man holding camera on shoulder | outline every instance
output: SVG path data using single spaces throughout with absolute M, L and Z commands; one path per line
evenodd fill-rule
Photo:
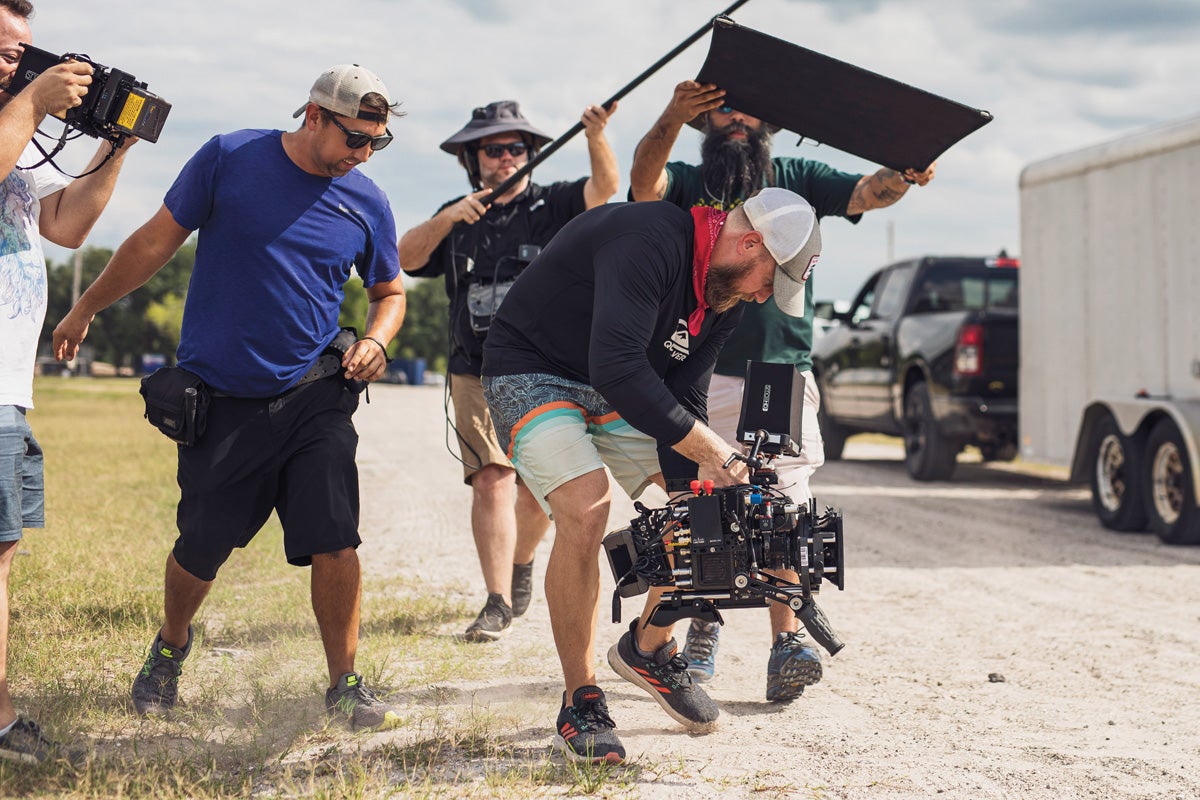
M 685 211 L 666 202 L 611 204 L 586 212 L 565 226 L 512 287 L 484 345 L 483 389 L 501 442 L 523 480 L 556 521 L 556 535 L 547 570 L 546 595 L 565 684 L 554 742 L 570 760 L 618 762 L 626 757 L 593 667 L 600 579 L 598 556 L 609 513 L 608 466 L 623 489 L 635 498 L 652 482 L 665 487 L 663 471 L 680 455 L 716 486 L 738 485 L 749 477 L 743 461 L 724 466 L 736 449 L 705 425 L 707 385 L 721 347 L 741 317 L 741 301 L 764 302 L 774 294 L 785 313 L 803 314 L 804 280 L 820 252 L 820 235 L 814 212 L 805 199 L 785 189 L 765 189 L 731 212 L 700 208 Z M 703 729 L 719 716 L 715 703 L 692 680 L 668 628 L 644 624 L 667 587 L 651 587 L 643 614 L 608 652 L 609 664 L 624 678 L 648 692 L 672 718 L 693 729 Z
M 495 641 L 525 612 L 531 600 L 533 558 L 550 522 L 517 475 L 497 440 L 479 382 L 484 340 L 494 312 L 510 284 L 565 223 L 585 210 L 605 203 L 618 189 L 619 169 L 604 131 L 612 109 L 589 105 L 582 117 L 592 170 L 589 177 L 540 185 L 525 176 L 485 207 L 485 198 L 526 165 L 551 138 L 527 122 L 515 101 L 505 100 L 474 109 L 468 125 L 441 144 L 443 150 L 457 157 L 467 174 L 474 192 L 444 204 L 432 218 L 405 233 L 398 244 L 402 270 L 418 278 L 444 275 L 449 305 L 451 350 L 448 373 L 465 481 L 472 489 L 471 527 L 488 595 L 484 608 L 464 633 L 467 641 Z
M 177 703 L 179 675 L 193 645 L 192 621 L 222 565 L 236 547 L 245 547 L 275 510 L 282 524 L 287 562 L 311 568 L 312 602 L 329 670 L 326 712 L 356 727 L 378 728 L 398 722 L 395 712 L 366 687 L 353 667 L 358 643 L 361 578 L 358 556 L 359 487 L 355 457 L 358 438 L 352 419 L 363 383 L 379 379 L 386 369 L 385 347 L 400 327 L 405 310 L 392 212 L 384 192 L 355 168 L 393 140 L 386 123 L 396 110 L 381 79 L 358 65 L 345 64 L 324 71 L 312 86 L 308 100 L 293 116 L 303 118 L 297 130 L 242 130 L 213 137 L 186 163 L 157 213 L 119 247 L 109 264 L 54 331 L 54 352 L 59 359 L 73 358 L 95 315 L 154 276 L 195 229 L 200 234 L 182 322 L 177 364 L 211 392 L 203 435 L 192 445 L 178 447 L 179 535 L 165 565 L 165 619 L 132 686 L 133 703 L 140 714 L 167 714 Z M 338 328 L 343 289 L 353 267 L 361 277 L 369 300 L 365 334 L 359 339 Z
M 73 181 L 45 162 L 31 140 L 46 115 L 60 115 L 80 105 L 92 81 L 92 66 L 83 62 L 67 61 L 48 69 L 14 95 L 8 93 L 25 45 L 33 42 L 28 21 L 34 10 L 29 0 L 0 0 L 0 176 L 0 288 L 0 443 L 3 453 L 0 468 L 0 758 L 30 763 L 42 761 L 57 751 L 32 720 L 17 717 L 7 682 L 8 582 L 14 554 L 24 528 L 44 527 L 42 452 L 24 416 L 32 406 L 32 385 L 38 340 L 47 306 L 47 277 L 41 237 L 66 248 L 79 248 L 110 199 L 122 162 L 134 139 L 127 139 L 105 163 L 112 145 L 103 142 L 85 171 L 97 170 Z

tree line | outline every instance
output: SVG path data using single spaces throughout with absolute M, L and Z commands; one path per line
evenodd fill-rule
M 90 328 L 86 346 L 91 346 L 92 360 L 139 370 L 143 354 L 161 354 L 172 364 L 178 344 L 185 298 L 195 258 L 195 241 L 192 237 L 144 286 L 128 295 L 97 316 Z M 424 358 L 429 370 L 445 372 L 448 350 L 448 301 L 441 280 L 417 280 L 407 286 L 407 315 L 399 335 L 389 346 L 389 356 L 400 359 Z M 60 263 L 47 259 L 47 311 L 42 333 L 43 354 L 48 356 L 53 329 L 69 310 L 74 300 L 75 261 L 74 257 Z M 364 331 L 368 302 L 359 278 L 353 274 L 345 288 L 346 298 L 341 309 L 340 324 Z M 78 251 L 80 292 L 85 290 L 98 276 L 112 256 L 112 249 L 89 246 Z

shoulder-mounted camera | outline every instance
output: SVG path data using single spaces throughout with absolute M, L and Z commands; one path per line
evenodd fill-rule
M 88 136 L 120 144 L 126 136 L 134 136 L 145 141 L 157 142 L 172 105 L 146 89 L 146 84 L 127 72 L 102 65 L 81 54 L 73 53 L 59 55 L 22 43 L 23 53 L 7 91 L 14 96 L 45 71 L 63 61 L 72 60 L 88 63 L 93 67 L 93 81 L 80 105 L 67 111 L 61 118 L 68 127 Z

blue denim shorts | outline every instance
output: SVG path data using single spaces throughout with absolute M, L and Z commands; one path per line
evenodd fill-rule
M 550 510 L 546 497 L 558 487 L 575 478 L 607 466 L 617 482 L 631 497 L 636 498 L 648 487 L 653 476 L 660 472 L 656 440 L 627 424 L 593 387 L 553 375 L 533 373 L 482 378 L 483 388 L 499 441 L 524 482 L 549 515 Z
M 0 409 L 0 494 L 0 543 L 20 540 L 24 528 L 40 528 L 44 526 L 44 496 L 43 453 L 28 424 L 23 409 L 12 405 L 2 405 Z

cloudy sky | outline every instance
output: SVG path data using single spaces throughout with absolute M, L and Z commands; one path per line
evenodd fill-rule
M 426 219 L 442 202 L 467 190 L 464 173 L 437 145 L 468 121 L 470 109 L 496 99 L 516 98 L 533 123 L 555 136 L 571 128 L 586 104 L 610 97 L 733 0 L 339 0 L 255 0 L 247 2 L 156 0 L 35 0 L 34 44 L 50 51 L 87 53 L 96 62 L 130 72 L 174 106 L 158 144 L 140 143 L 131 154 L 112 202 L 89 243 L 113 248 L 154 212 L 181 165 L 210 135 L 242 127 L 292 128 L 292 115 L 318 73 L 335 64 L 356 61 L 378 73 L 409 115 L 391 125 L 397 141 L 361 168 L 388 192 L 400 232 Z M 890 209 L 868 213 L 857 227 L 838 219 L 826 223 L 817 295 L 849 300 L 861 280 L 894 255 L 1019 253 L 1017 185 L 1021 169 L 1030 162 L 1197 112 L 1200 93 L 1200 3 L 1195 0 L 963 0 L 752 0 L 733 15 L 738 23 L 994 114 L 994 121 L 953 147 L 939 160 L 937 178 Z M 676 82 L 695 75 L 708 49 L 707 35 L 622 100 L 608 133 L 626 176 L 634 146 L 666 104 Z M 784 132 L 776 138 L 775 153 L 818 159 L 852 172 L 873 172 L 875 165 Z M 578 177 L 587 171 L 585 141 L 580 135 L 537 169 L 535 177 L 542 182 Z M 95 147 L 90 139 L 71 143 L 63 166 L 81 166 Z M 697 161 L 698 134 L 685 129 L 673 156 Z M 60 261 L 70 254 L 54 248 L 50 257 Z

